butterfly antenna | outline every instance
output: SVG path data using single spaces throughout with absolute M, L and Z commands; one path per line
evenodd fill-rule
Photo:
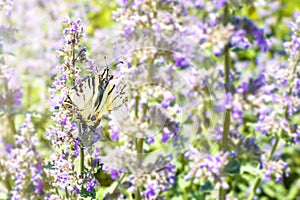
M 116 63 L 116 65 L 120 64 L 124 64 L 124 62 L 122 61 L 118 61 L 120 62 Z
M 105 63 L 106 65 L 107 70 L 108 68 L 106 56 L 104 56 Z
M 119 61 L 119 62 L 111 66 L 114 67 L 120 64 L 124 64 L 124 62 L 123 61 Z
M 109 73 L 109 68 L 108 68 L 106 56 L 104 56 L 105 63 L 106 65 L 107 73 L 107 77 L 105 78 L 108 78 L 108 73 L 109 75 L 108 71 Z

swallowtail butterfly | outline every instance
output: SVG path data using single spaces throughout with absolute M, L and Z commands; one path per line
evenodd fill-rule
M 71 89 L 70 90 L 63 104 L 63 106 L 67 109 L 75 111 L 78 115 L 79 119 L 83 122 L 88 126 L 94 126 L 98 124 L 103 114 L 107 112 L 117 108 L 127 101 L 127 98 L 125 94 L 125 86 L 121 87 L 119 92 L 117 95 L 114 91 L 116 86 L 112 83 L 113 75 L 109 74 L 109 68 L 107 67 L 101 75 L 94 75 L 83 80 L 78 84 Z

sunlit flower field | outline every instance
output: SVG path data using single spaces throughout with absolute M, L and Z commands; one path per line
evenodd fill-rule
M 112 1 L 64 0 L 0 0 L 0 199 L 46 199 L 50 200 L 65 199 L 140 199 L 210 200 L 215 199 L 300 200 L 300 10 L 300 2 L 296 0 L 121 0 Z

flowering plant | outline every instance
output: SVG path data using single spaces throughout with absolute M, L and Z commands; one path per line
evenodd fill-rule
M 293 8 L 300 5 L 292 1 L 201 0 L 176 1 L 166 0 L 119 0 L 105 3 L 82 1 L 42 1 L 34 0 L 19 2 L 0 0 L 0 118 L 1 146 L 0 157 L 1 175 L 0 198 L 13 199 L 237 199 L 283 198 L 294 199 L 300 196 L 299 189 L 300 172 L 296 169 L 300 165 L 299 154 L 300 67 L 299 62 L 300 13 Z

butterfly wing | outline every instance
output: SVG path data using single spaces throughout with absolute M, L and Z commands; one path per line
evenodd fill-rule
M 93 76 L 84 80 L 80 83 L 72 88 L 69 92 L 68 96 L 64 103 L 70 110 L 70 108 L 74 110 L 79 114 L 81 119 L 89 126 L 95 126 L 99 121 L 105 112 L 106 113 L 114 109 L 116 109 L 123 105 L 127 101 L 127 97 L 125 94 L 125 86 L 122 86 L 116 93 L 115 88 L 116 86 L 112 80 L 113 76 L 108 74 L 108 69 L 105 69 L 102 75 Z
M 108 89 L 107 92 L 108 96 L 107 94 L 106 104 L 102 106 L 100 110 L 99 111 L 102 115 L 107 112 L 109 111 L 116 110 L 122 106 L 122 105 L 128 101 L 128 97 L 126 85 L 123 85 L 118 88 L 118 91 L 116 88 L 117 86 L 113 84 L 110 84 Z
M 91 115 L 92 116 L 94 116 L 94 120 L 99 119 L 102 117 L 105 112 L 110 111 L 107 108 L 108 99 L 112 93 L 113 90 L 115 86 L 113 85 L 115 84 L 110 84 L 110 81 L 114 78 L 112 77 L 114 76 L 110 75 L 105 76 L 105 71 L 102 77 L 104 77 L 98 87 L 98 89 L 96 93 L 96 96 L 95 94 L 92 103 L 93 101 L 93 109 Z
M 99 76 L 93 76 L 85 80 L 84 80 L 72 88 L 69 92 L 69 94 L 67 99 L 67 103 L 72 106 L 72 108 L 78 112 L 81 116 L 84 121 L 87 121 L 89 116 L 93 111 L 93 103 L 95 95 L 97 95 L 98 91 L 98 87 L 102 79 L 101 75 L 97 75 Z

